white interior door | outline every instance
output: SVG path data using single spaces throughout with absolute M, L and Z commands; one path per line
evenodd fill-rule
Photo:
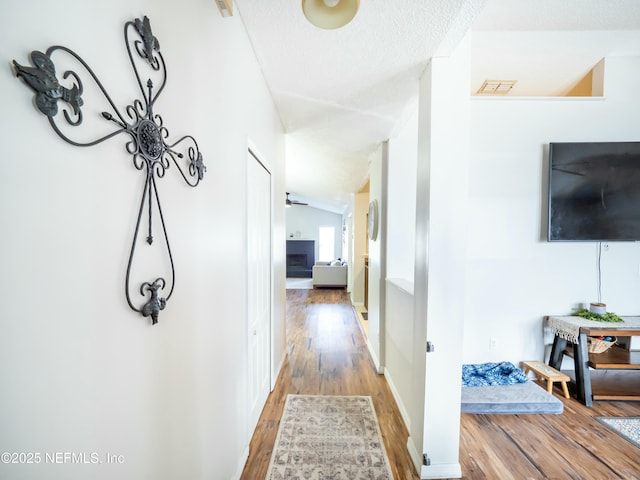
M 271 241 L 271 178 L 270 173 L 250 150 L 247 156 L 247 219 L 248 283 L 248 369 L 249 433 L 253 432 L 270 391 L 271 331 L 271 278 L 272 274 Z

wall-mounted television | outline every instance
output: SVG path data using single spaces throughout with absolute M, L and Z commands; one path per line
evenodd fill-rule
M 584 142 L 580 143 L 549 143 L 548 234 L 548 241 L 640 241 L 640 142 Z

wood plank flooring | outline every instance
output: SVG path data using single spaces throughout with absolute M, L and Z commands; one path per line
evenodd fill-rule
M 407 433 L 392 395 L 384 377 L 376 373 L 371 362 L 347 293 L 342 290 L 287 290 L 287 358 L 273 392 L 269 396 L 250 446 L 250 453 L 241 480 L 261 480 L 265 478 L 287 394 L 370 395 L 373 400 L 395 480 L 419 480 L 406 448 Z M 588 408 L 573 399 L 563 399 L 561 389 L 556 388 L 553 393 L 564 402 L 565 410 L 563 415 L 481 415 L 461 414 L 460 461 L 464 480 L 510 480 L 566 479 L 579 480 L 640 479 L 640 450 L 596 421 L 594 416 L 640 416 L 640 402 L 595 402 L 594 408 Z
M 395 480 L 419 479 L 406 448 L 408 434 L 389 388 L 383 376 L 376 373 L 357 323 L 356 314 L 350 302 L 348 293 L 343 290 L 318 289 L 306 290 L 287 290 L 287 358 L 273 392 L 269 396 L 250 446 L 249 457 L 241 480 L 261 480 L 265 478 L 287 394 L 358 395 L 370 395 L 373 401 Z
M 561 415 L 462 415 L 460 462 L 464 479 L 555 479 L 598 480 L 621 479 L 636 480 L 640 478 L 640 450 L 616 434 L 605 428 L 592 417 L 597 415 L 608 416 L 639 415 L 638 405 L 609 402 L 600 402 L 592 409 L 583 406 L 574 399 L 565 400 L 565 412 Z M 555 395 L 560 398 L 559 391 Z

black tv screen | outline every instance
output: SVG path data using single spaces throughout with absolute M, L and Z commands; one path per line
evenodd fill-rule
M 584 143 L 549 143 L 549 178 L 548 201 L 549 214 L 548 241 L 640 241 L 640 142 L 586 142 Z

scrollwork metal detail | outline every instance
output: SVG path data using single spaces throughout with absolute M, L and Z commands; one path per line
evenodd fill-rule
M 125 147 L 127 152 L 132 155 L 134 168 L 145 172 L 145 180 L 127 267 L 125 283 L 126 299 L 130 308 L 157 323 L 159 312 L 164 309 L 173 292 L 175 284 L 175 269 L 159 195 L 155 181 L 163 176 L 173 163 L 188 186 L 196 187 L 203 178 L 206 171 L 202 155 L 194 138 L 187 135 L 172 143 L 166 143 L 170 133 L 163 123 L 162 117 L 154 112 L 155 103 L 166 84 L 166 67 L 158 39 L 153 35 L 149 19 L 145 16 L 142 20 L 137 18 L 124 24 L 124 36 L 127 53 L 142 96 L 120 111 L 94 72 L 84 60 L 72 50 L 62 46 L 51 46 L 44 53 L 36 50 L 30 53 L 31 66 L 24 66 L 13 60 L 15 75 L 34 91 L 36 108 L 46 116 L 55 132 L 65 141 L 76 146 L 92 146 L 120 134 L 127 134 L 130 138 Z M 147 232 L 146 241 L 150 246 L 154 241 L 152 220 L 155 208 L 159 217 L 171 270 L 171 279 L 169 286 L 163 277 L 157 277 L 153 282 L 142 282 L 139 292 L 146 302 L 139 307 L 133 300 L 130 291 L 131 272 L 140 228 L 145 210 L 147 214 Z M 82 125 L 84 102 L 82 77 L 74 70 L 65 70 L 59 81 L 52 55 L 59 53 L 76 62 L 86 72 L 102 94 L 110 111 L 101 111 L 101 117 L 116 127 L 90 141 L 77 139 L 67 131 Z M 141 75 L 142 67 L 149 71 L 149 78 L 143 82 Z M 151 76 L 158 77 L 159 87 L 154 91 L 155 86 Z M 170 288 L 165 298 L 159 295 L 166 288 Z M 63 112 L 64 121 L 58 115 L 60 106 Z

